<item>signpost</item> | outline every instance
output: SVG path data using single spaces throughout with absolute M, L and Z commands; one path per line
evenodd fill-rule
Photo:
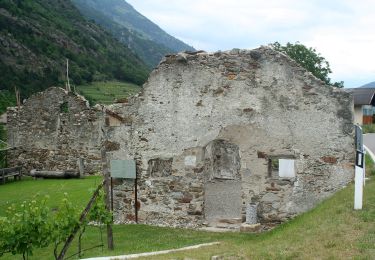
M 134 160 L 112 160 L 110 161 L 111 175 L 111 202 L 112 212 L 113 210 L 113 189 L 112 180 L 113 178 L 134 179 L 135 199 L 134 208 L 135 206 L 135 220 L 137 224 L 138 222 L 137 201 L 138 201 L 137 194 L 137 183 L 136 168 L 136 164 Z
M 110 161 L 111 173 L 111 177 L 114 178 L 136 179 L 136 168 L 135 161 L 133 160 L 112 160 Z
M 363 196 L 364 174 L 365 170 L 364 163 L 364 156 L 363 137 L 362 130 L 360 126 L 359 125 L 355 125 L 355 135 L 356 153 L 355 174 L 355 184 L 354 205 L 354 210 L 358 210 L 362 209 L 363 200 Z

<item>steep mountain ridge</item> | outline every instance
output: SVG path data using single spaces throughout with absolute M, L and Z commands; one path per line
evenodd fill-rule
M 151 67 L 156 66 L 163 56 L 168 53 L 173 53 L 186 50 L 193 52 L 194 48 L 188 45 L 168 34 L 155 24 L 137 11 L 129 4 L 124 0 L 72 0 L 73 2 L 84 16 L 95 21 L 113 33 L 113 35 L 117 38 L 129 48 L 133 50 L 143 61 Z

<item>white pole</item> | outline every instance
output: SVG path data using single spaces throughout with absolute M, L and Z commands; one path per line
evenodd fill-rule
M 354 205 L 354 209 L 357 210 L 361 210 L 362 208 L 363 190 L 363 168 L 356 166 L 355 167 L 355 186 Z
M 360 210 L 362 209 L 363 201 L 363 197 L 364 175 L 365 168 L 364 163 L 365 165 L 363 138 L 363 133 L 362 129 L 359 125 L 355 125 L 355 133 L 356 153 L 355 174 L 354 207 L 355 210 Z

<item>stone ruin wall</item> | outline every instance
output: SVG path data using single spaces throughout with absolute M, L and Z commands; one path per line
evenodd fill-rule
M 67 94 L 62 88 L 51 88 L 28 99 L 20 110 L 14 108 L 8 109 L 8 130 L 10 145 L 17 147 L 9 155 L 10 165 L 23 165 L 27 171 L 33 169 L 54 170 L 77 169 L 77 158 L 83 157 L 88 174 L 100 170 L 100 148 L 103 123 L 108 127 L 109 159 L 135 159 L 137 163 L 138 199 L 135 203 L 134 180 L 114 180 L 115 217 L 117 222 L 127 223 L 135 221 L 134 204 L 138 206 L 139 223 L 182 227 L 227 226 L 244 222 L 249 203 L 257 206 L 257 219 L 263 223 L 279 223 L 309 209 L 348 183 L 353 177 L 354 154 L 352 98 L 341 90 L 328 87 L 287 57 L 268 48 L 262 47 L 254 50 L 233 50 L 228 52 L 206 53 L 183 53 L 166 57 L 152 73 L 142 92 L 127 103 L 112 105 L 104 121 L 102 111 L 89 108 L 85 100 L 72 94 Z M 279 159 L 294 159 L 296 176 L 289 178 L 279 177 L 272 168 L 272 161 Z
M 85 168 L 85 173 L 94 173 L 99 171 L 101 167 L 100 147 L 101 143 L 101 138 L 102 112 L 98 110 L 90 108 L 87 101 L 81 97 L 67 92 L 61 88 L 52 87 L 43 92 L 38 93 L 27 99 L 21 108 L 9 108 L 7 112 L 8 130 L 8 141 L 12 147 L 16 147 L 8 153 L 8 163 L 11 166 L 21 165 L 28 173 L 31 169 L 44 170 L 78 170 L 77 160 L 82 157 Z
M 139 223 L 171 226 L 194 227 L 244 222 L 247 204 L 256 203 L 258 220 L 263 223 L 279 223 L 309 209 L 350 182 L 353 176 L 354 155 L 352 97 L 340 90 L 326 86 L 287 57 L 266 47 L 253 50 L 233 50 L 229 52 L 182 54 L 167 56 L 152 73 L 139 96 L 130 100 L 128 104 L 114 105 L 111 109 L 128 119 L 128 123 L 109 129 L 110 140 L 119 144 L 119 150 L 110 153 L 111 159 L 135 159 L 137 163 L 138 189 L 138 202 L 134 201 L 133 180 L 115 180 L 115 217 L 117 222 L 131 222 L 135 219 L 133 204 L 138 203 Z M 282 178 L 272 172 L 270 162 L 274 158 L 292 158 L 295 163 L 295 178 Z

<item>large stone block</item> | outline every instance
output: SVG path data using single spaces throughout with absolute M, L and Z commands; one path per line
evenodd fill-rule
M 212 222 L 218 221 L 222 219 L 241 218 L 241 210 L 242 206 L 241 195 L 241 182 L 237 181 L 228 180 L 219 181 L 207 182 L 205 185 L 205 203 L 204 205 L 205 219 Z

